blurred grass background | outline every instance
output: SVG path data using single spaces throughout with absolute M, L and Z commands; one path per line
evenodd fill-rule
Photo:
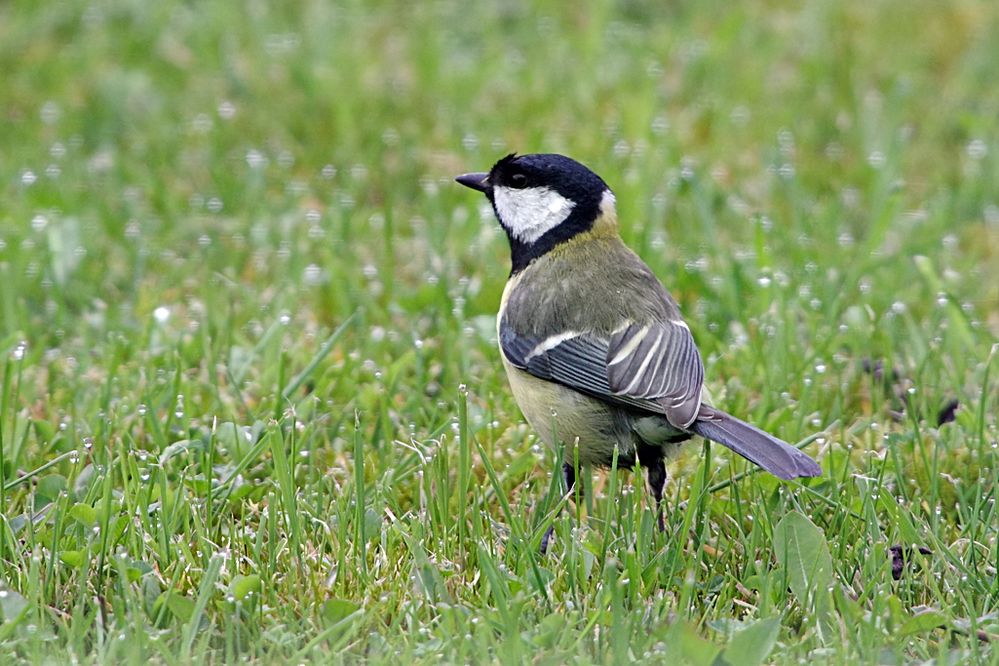
M 12 658 L 29 662 L 67 654 L 81 661 L 291 660 L 602 661 L 631 659 L 876 661 L 996 659 L 988 637 L 997 635 L 996 374 L 990 355 L 999 330 L 999 10 L 989 1 L 804 2 L 380 3 L 12 2 L 0 5 L 0 371 L 2 640 Z M 702 350 L 715 402 L 795 442 L 820 432 L 813 445 L 828 475 L 802 486 L 757 475 L 730 483 L 746 466 L 728 453 L 703 459 L 696 444 L 675 464 L 668 534 L 655 536 L 633 476 L 601 475 L 586 510 L 558 524 L 558 552 L 538 561 L 533 546 L 556 505 L 553 456 L 540 449 L 507 392 L 494 345 L 494 314 L 508 269 L 507 244 L 483 201 L 451 183 L 455 174 L 482 169 L 509 152 L 566 152 L 599 172 L 616 191 L 624 235 L 681 302 Z M 831 556 L 829 591 L 788 588 L 789 559 L 775 554 L 775 526 L 798 513 L 810 516 Z M 893 580 L 889 545 L 928 545 L 912 575 Z M 956 399 L 957 421 L 937 428 L 937 412 Z

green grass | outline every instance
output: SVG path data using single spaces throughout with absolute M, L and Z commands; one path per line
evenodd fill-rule
M 12 2 L 0 4 L 0 650 L 4 663 L 59 662 L 531 662 L 845 663 L 996 662 L 999 627 L 997 516 L 999 368 L 993 351 L 999 329 L 999 12 L 990 0 L 776 3 L 595 3 L 556 11 L 544 3 L 153 3 L 130 0 Z M 701 347 L 715 403 L 807 448 L 822 461 L 824 476 L 798 484 L 751 472 L 738 456 L 693 442 L 672 465 L 666 533 L 657 535 L 642 485 L 631 472 L 599 473 L 580 503 L 561 502 L 553 476 L 559 464 L 526 427 L 507 389 L 495 348 L 494 315 L 508 268 L 507 243 L 480 198 L 450 181 L 456 173 L 484 169 L 508 151 L 564 151 L 593 167 L 616 189 L 624 235 L 677 296 Z M 888 548 L 896 544 L 924 546 L 896 582 Z M 553 550 L 545 559 L 535 552 L 543 529 L 561 508 Z M 955 422 L 937 428 L 936 414 L 951 399 L 961 403 Z M 865 360 L 899 370 L 895 382 L 864 372 Z

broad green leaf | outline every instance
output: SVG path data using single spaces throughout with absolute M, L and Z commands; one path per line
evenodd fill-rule
M 531 640 L 540 647 L 550 649 L 556 646 L 559 637 L 565 629 L 566 625 L 566 619 L 564 615 L 560 613 L 551 613 L 542 619 L 536 626 L 536 632 Z
M 55 500 L 62 491 L 66 489 L 67 481 L 64 476 L 57 474 L 49 474 L 40 479 L 35 491 L 38 496 L 51 500 Z
M 825 537 L 821 530 L 805 516 L 797 512 L 791 512 L 784 517 L 774 529 L 773 542 L 778 562 L 787 571 L 791 590 L 801 602 L 805 602 L 812 597 L 815 590 L 826 590 L 832 583 L 832 566 L 831 557 Z
M 675 622 L 667 632 L 665 641 L 668 647 L 669 663 L 682 664 L 692 666 L 712 666 L 720 652 L 721 648 L 700 636 L 693 627 L 684 622 Z
M 199 478 L 187 478 L 184 483 L 185 487 L 191 490 L 198 496 L 204 496 L 211 490 L 212 486 L 211 481 Z
M 55 439 L 58 432 L 53 424 L 48 421 L 40 419 L 33 419 L 32 424 L 35 430 L 35 433 L 39 440 L 45 442 L 51 442 Z
M 241 485 L 237 485 L 228 496 L 228 501 L 232 504 L 237 504 L 240 500 L 244 499 L 254 493 L 257 499 L 260 497 L 266 488 L 261 485 L 254 485 L 250 483 L 242 483 Z
M 136 560 L 135 559 L 127 561 L 125 568 L 125 572 L 128 578 L 132 582 L 137 582 L 144 576 L 152 572 L 153 570 L 149 564 L 141 560 Z
M 78 503 L 69 509 L 69 515 L 73 518 L 86 526 L 90 526 L 96 523 L 97 519 L 97 512 L 95 508 L 87 504 L 82 503 Z
M 3 621 L 10 622 L 16 620 L 26 608 L 28 603 L 26 599 L 17 591 L 8 587 L 4 584 L 0 584 L 0 617 Z
M 936 629 L 945 626 L 949 625 L 949 617 L 942 611 L 935 609 L 927 609 L 912 616 L 903 624 L 899 631 L 900 635 L 907 636 L 913 634 L 922 633 Z
M 177 618 L 183 622 L 189 622 L 193 614 L 195 606 L 195 602 L 191 599 L 178 593 L 169 591 L 164 593 L 166 600 L 165 602 L 168 608 Z
M 258 594 L 261 588 L 261 580 L 259 575 L 254 574 L 252 575 L 239 575 L 235 577 L 231 583 L 229 588 L 231 596 L 237 601 L 244 601 L 251 593 Z
M 224 422 L 219 425 L 215 433 L 216 442 L 227 452 L 233 460 L 238 460 L 246 456 L 257 438 L 251 428 L 242 426 L 232 422 Z
M 355 602 L 342 599 L 330 599 L 323 603 L 321 609 L 321 614 L 327 625 L 334 625 L 357 611 L 361 606 Z
M 59 560 L 70 567 L 77 568 L 82 567 L 85 561 L 85 557 L 82 551 L 76 550 L 64 550 L 59 553 Z
M 732 666 L 758 666 L 763 663 L 772 650 L 776 642 L 780 627 L 779 617 L 759 620 L 745 626 L 735 633 L 725 650 L 723 656 L 726 662 Z
M 200 440 L 183 439 L 175 442 L 164 448 L 159 457 L 159 463 L 161 464 L 178 455 L 185 453 L 190 450 L 204 450 L 205 446 L 204 442 Z
M 829 591 L 833 581 L 832 560 L 826 539 L 822 531 L 805 516 L 797 512 L 791 512 L 784 517 L 774 529 L 773 540 L 777 560 L 787 573 L 789 586 L 802 607 L 813 611 L 818 622 L 817 626 L 825 641 L 831 640 L 832 624 L 829 617 L 832 608 L 832 601 Z
M 20 532 L 28 523 L 28 517 L 22 514 L 14 517 L 9 520 L 9 524 L 12 531 L 15 535 L 20 533 Z

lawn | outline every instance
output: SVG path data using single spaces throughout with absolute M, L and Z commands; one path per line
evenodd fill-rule
M 361 2 L 215 3 L 11 0 L 0 5 L 0 657 L 3 663 L 377 662 L 468 663 L 958 663 L 999 661 L 999 511 L 999 360 L 999 6 L 990 0 L 567 3 Z M 509 266 L 508 245 L 483 198 L 451 181 L 510 152 L 564 152 L 593 167 L 616 191 L 623 235 L 675 294 L 700 346 L 714 403 L 804 447 L 824 468 L 820 478 L 781 483 L 724 449 L 694 440 L 670 466 L 665 533 L 657 533 L 642 480 L 630 470 L 598 472 L 579 503 L 560 498 L 558 460 L 528 429 L 508 390 L 495 345 L 495 313 Z M 557 515 L 555 542 L 547 556 L 537 554 L 541 534 Z

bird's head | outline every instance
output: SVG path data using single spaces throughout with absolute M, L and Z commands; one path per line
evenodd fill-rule
M 591 229 L 602 217 L 611 222 L 616 218 L 614 196 L 604 181 L 587 167 L 567 157 L 556 154 L 531 154 L 518 156 L 511 154 L 499 160 L 488 173 L 469 173 L 455 178 L 461 184 L 484 193 L 491 202 L 498 221 L 510 239 L 514 273 L 557 245 Z

